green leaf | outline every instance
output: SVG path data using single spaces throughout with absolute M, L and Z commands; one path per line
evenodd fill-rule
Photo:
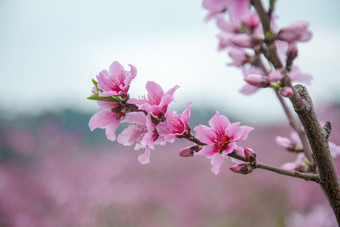
M 88 97 L 87 98 L 87 99 L 92 100 L 102 101 L 113 102 L 118 103 L 123 99 L 119 96 L 114 96 L 102 97 L 97 94 L 99 93 L 94 93 L 94 94 Z

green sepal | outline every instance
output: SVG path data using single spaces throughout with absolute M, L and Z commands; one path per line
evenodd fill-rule
M 99 93 L 94 93 L 94 94 L 88 97 L 87 98 L 87 99 L 92 100 L 102 101 L 113 102 L 118 103 L 123 99 L 119 96 L 114 96 L 102 97 L 97 94 Z
M 270 39 L 271 37 L 271 32 L 270 31 L 266 31 L 265 33 L 265 37 L 266 39 Z
M 97 84 L 99 83 L 95 80 L 93 79 L 92 78 L 92 82 L 96 88 L 96 91 L 101 91 L 103 90 L 99 89 Z M 93 93 L 94 93 L 94 92 L 93 91 Z
M 303 158 L 302 161 L 304 161 L 309 167 L 311 165 L 309 161 L 308 160 Z
M 278 83 L 275 83 L 271 85 L 276 89 L 279 90 L 280 86 Z

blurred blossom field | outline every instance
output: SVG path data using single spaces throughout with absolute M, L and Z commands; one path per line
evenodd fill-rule
M 182 158 L 177 154 L 190 143 L 179 140 L 175 143 L 157 147 L 152 153 L 150 165 L 140 165 L 136 157 L 143 151 L 134 151 L 133 146 L 127 147 L 106 140 L 102 129 L 91 132 L 87 127 L 90 116 L 73 112 L 70 114 L 61 113 L 38 117 L 11 119 L 1 118 L 0 126 L 0 226 L 26 227 L 47 226 L 123 226 L 167 227 L 176 226 L 180 227 L 231 226 L 287 226 L 296 227 L 301 226 L 324 227 L 336 226 L 336 220 L 320 187 L 315 183 L 279 175 L 259 169 L 248 175 L 235 174 L 228 169 L 232 164 L 229 160 L 223 164 L 220 174 L 216 176 L 210 170 L 212 165 L 203 157 Z M 276 134 L 288 137 L 291 131 L 287 124 L 281 123 L 276 125 L 257 126 L 245 143 L 252 144 L 259 160 L 280 167 L 284 162 L 294 161 L 295 157 L 282 149 L 274 142 Z M 340 106 L 336 104 L 319 107 L 320 120 L 332 121 L 333 130 L 329 141 L 340 142 Z M 201 119 L 190 119 L 205 124 L 211 116 L 204 109 Z M 339 158 L 334 160 L 339 170 L 340 164 Z

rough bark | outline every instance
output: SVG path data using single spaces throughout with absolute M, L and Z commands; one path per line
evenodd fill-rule
M 340 224 L 340 181 L 329 150 L 328 140 L 329 132 L 321 127 L 320 123 L 317 118 L 313 105 L 311 98 L 308 93 L 306 88 L 301 85 L 295 85 L 295 90 L 301 97 L 303 101 L 303 105 L 302 106 L 296 103 L 292 100 L 293 105 L 295 110 L 299 117 L 307 134 L 307 136 L 311 146 L 314 158 L 318 168 L 320 177 L 320 183 L 328 199 L 337 219 L 339 226 Z

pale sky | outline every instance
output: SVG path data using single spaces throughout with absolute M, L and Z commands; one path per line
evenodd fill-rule
M 229 60 L 226 52 L 217 52 L 218 41 L 216 37 L 219 31 L 213 21 L 206 23 L 204 19 L 207 13 L 201 6 L 201 0 L 127 0 L 123 1 L 109 0 L 79 0 L 75 1 L 65 0 L 0 0 L 0 76 L 2 87 L 0 103 L 1 114 L 29 113 L 39 113 L 47 110 L 51 111 L 72 107 L 82 111 L 93 113 L 97 111 L 97 103 L 85 99 L 90 95 L 91 81 L 101 70 L 106 69 L 115 59 L 125 66 L 131 64 L 137 67 L 137 76 L 131 86 L 131 96 L 138 97 L 146 94 L 145 85 L 147 81 L 152 80 L 160 84 L 166 90 L 177 84 L 182 87 L 175 93 L 177 101 L 171 108 L 184 107 L 186 102 L 192 101 L 195 108 L 211 105 L 218 110 L 245 118 L 250 118 L 254 121 L 274 121 L 284 117 L 281 108 L 270 90 L 263 90 L 250 97 L 237 92 L 244 83 L 240 70 L 226 65 Z M 336 0 L 321 1 L 313 0 L 278 0 L 277 11 L 280 17 L 278 22 L 281 27 L 295 20 L 305 20 L 310 22 L 310 28 L 314 33 L 312 41 L 299 46 L 300 53 L 297 63 L 302 71 L 313 75 L 314 80 L 309 90 L 316 101 L 340 98 L 339 87 L 340 81 L 338 57 L 340 48 L 340 17 L 337 11 L 340 7 L 340 2 Z

